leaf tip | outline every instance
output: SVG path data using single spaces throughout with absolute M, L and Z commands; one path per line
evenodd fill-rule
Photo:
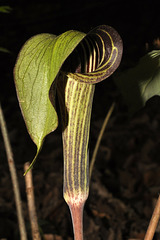
M 42 146 L 41 146 L 37 148 L 37 152 L 34 158 L 28 168 L 24 173 L 23 176 L 25 177 L 28 172 L 32 169 L 36 161 Z

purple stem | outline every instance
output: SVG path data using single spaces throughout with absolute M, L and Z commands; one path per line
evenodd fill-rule
M 78 204 L 72 203 L 74 204 L 69 204 L 70 211 L 71 213 L 73 226 L 74 236 L 74 240 L 83 240 L 83 213 L 84 203 L 80 203 Z

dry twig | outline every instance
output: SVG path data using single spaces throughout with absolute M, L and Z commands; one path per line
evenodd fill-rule
M 93 153 L 92 158 L 90 164 L 90 179 L 91 177 L 93 168 L 96 158 L 97 154 L 100 144 L 101 140 L 103 135 L 108 122 L 113 111 L 115 106 L 115 102 L 113 102 L 106 116 L 101 129 L 96 143 Z
M 21 199 L 20 194 L 19 186 L 17 178 L 16 170 L 12 151 L 8 134 L 6 124 L 1 106 L 1 103 L 0 105 L 0 124 L 3 138 L 6 152 L 9 168 L 11 176 L 12 184 L 13 184 L 13 188 L 15 199 L 16 206 L 18 218 L 20 234 L 21 240 L 27 240 L 27 236 L 25 226 L 22 209 Z
M 154 236 L 157 226 L 160 216 L 160 195 L 159 197 L 156 204 L 154 211 L 152 215 L 152 217 L 149 224 L 144 240 L 152 240 Z
M 31 170 L 25 175 L 26 189 L 28 203 L 28 207 L 30 220 L 32 232 L 32 239 L 35 240 L 41 240 L 37 219 L 36 209 L 35 206 L 34 193 L 32 177 L 32 170 Z M 29 168 L 30 164 L 28 161 L 24 166 L 24 171 L 27 172 L 25 171 Z

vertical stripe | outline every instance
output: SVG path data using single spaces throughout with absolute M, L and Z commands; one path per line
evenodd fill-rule
M 119 53 L 114 41 L 111 36 L 114 31 L 114 38 L 118 36 L 118 40 L 122 41 L 116 31 L 109 27 L 107 27 L 107 31 L 102 25 L 102 28 L 96 29 L 96 33 L 87 35 L 80 43 L 67 61 L 64 70 L 68 70 L 73 69 L 73 73 L 66 75 L 63 72 L 59 75 L 57 83 L 58 84 L 59 100 L 61 109 L 63 130 L 63 135 L 64 173 L 64 186 L 63 188 L 65 201 L 70 205 L 71 202 L 75 204 L 80 201 L 84 202 L 88 195 L 89 187 L 89 171 L 88 167 L 89 163 L 88 154 L 88 146 L 90 125 L 90 121 L 93 97 L 95 87 L 92 82 L 100 81 L 111 74 L 111 73 L 119 63 L 121 56 L 118 58 Z

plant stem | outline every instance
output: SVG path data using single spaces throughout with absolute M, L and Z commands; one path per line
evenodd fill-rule
M 17 212 L 19 225 L 20 234 L 21 240 L 27 240 L 27 236 L 25 226 L 22 209 L 22 205 L 21 200 L 19 187 L 16 170 L 12 151 L 8 134 L 6 124 L 1 106 L 1 103 L 0 105 L 0 124 L 3 138 L 6 152 L 9 168 L 11 176 L 13 187 Z
M 35 204 L 33 186 L 32 174 L 32 170 L 31 170 L 25 175 L 26 189 L 28 204 L 29 214 L 31 226 L 32 232 L 32 239 L 35 240 L 41 240 L 38 224 L 36 211 Z M 24 171 L 27 172 L 25 171 L 29 168 L 30 164 L 29 162 L 26 162 L 24 166 Z
M 101 140 L 105 130 L 107 124 L 110 118 L 115 106 L 115 102 L 113 102 L 106 116 L 101 129 L 96 143 L 93 153 L 92 158 L 90 164 L 90 179 L 91 177 L 93 168 L 96 158 L 97 154 L 100 144 Z
M 83 229 L 82 225 L 83 219 L 83 207 L 85 202 L 88 197 L 89 187 L 89 168 L 88 145 L 91 113 L 92 103 L 95 86 L 90 84 L 80 83 L 71 78 L 66 79 L 66 77 L 59 79 L 59 97 L 61 105 L 62 122 L 63 130 L 62 136 L 63 138 L 63 144 L 64 166 L 64 176 L 63 195 L 66 202 L 70 208 L 71 213 L 72 217 L 75 240 L 83 240 Z
M 83 212 L 84 204 L 80 204 L 78 205 L 72 204 L 72 207 L 71 205 L 69 206 L 72 218 L 73 227 L 74 233 L 74 240 L 83 240 Z
M 154 212 L 153 211 L 152 217 L 149 224 L 144 240 L 152 240 L 154 236 L 154 234 L 156 230 L 157 225 L 160 217 L 160 196 L 159 196 L 155 207 Z

